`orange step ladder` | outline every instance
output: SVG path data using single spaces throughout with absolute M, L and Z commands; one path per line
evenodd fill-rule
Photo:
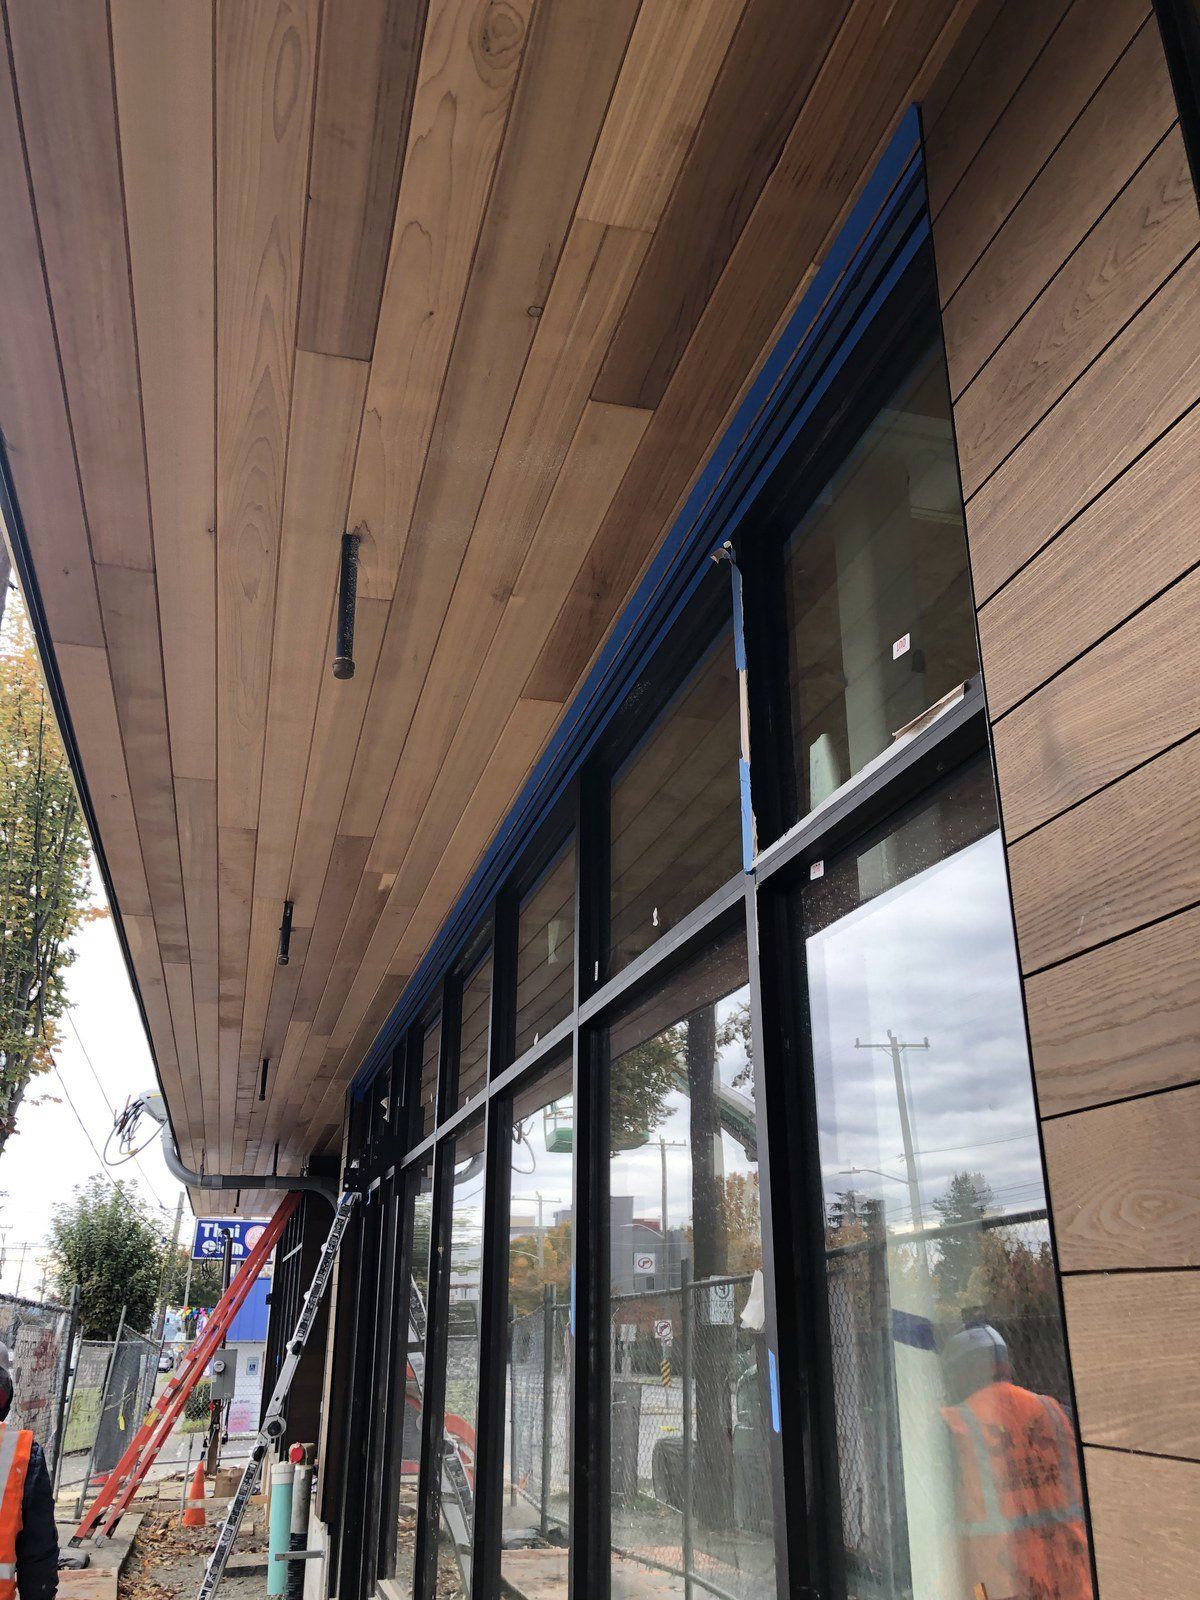
M 211 1314 L 201 1335 L 193 1342 L 177 1372 L 172 1376 L 121 1458 L 107 1478 L 69 1542 L 76 1547 L 104 1521 L 98 1536 L 110 1538 L 148 1473 L 197 1384 L 261 1272 L 301 1197 L 296 1191 L 287 1194 Z

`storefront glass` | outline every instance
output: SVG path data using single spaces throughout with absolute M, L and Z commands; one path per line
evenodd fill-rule
M 800 893 L 825 1210 L 828 1297 L 843 1535 L 851 1600 L 906 1595 L 928 1600 L 983 1594 L 1090 1600 L 1091 1586 L 1057 1280 L 1052 1252 L 1004 858 L 989 767 L 981 759 L 873 840 L 826 863 Z
M 610 924 L 611 973 L 619 972 L 733 876 L 742 864 L 738 776 L 739 744 L 737 681 L 733 670 L 731 633 L 726 627 L 706 651 L 662 715 L 614 777 L 611 798 L 611 901 Z
M 876 415 L 840 467 L 813 498 L 792 533 L 785 554 L 785 589 L 790 643 L 789 680 L 798 816 L 811 811 L 866 769 L 979 669 L 949 397 L 941 349 L 931 350 Z
M 395 1572 L 402 1585 L 411 1586 L 417 1511 L 425 1368 L 425 1336 L 427 1319 L 432 1218 L 432 1159 L 426 1159 L 411 1180 L 408 1222 L 411 1267 L 406 1306 L 402 1294 L 396 1317 L 399 1345 L 395 1355 L 395 1367 L 404 1374 L 402 1390 L 397 1387 L 393 1420 L 397 1464 L 394 1475 L 398 1484 L 397 1529 Z
M 513 1109 L 507 1229 L 507 1300 L 508 1334 L 504 1432 L 505 1458 L 500 1576 L 519 1593 L 534 1592 L 545 1600 L 565 1600 L 570 1537 L 571 1281 L 573 1254 L 573 1121 L 569 1058 L 518 1097 Z
M 713 1591 L 747 1600 L 774 1593 L 773 1505 L 764 1399 L 766 1372 L 757 1144 L 745 943 L 741 933 L 714 946 L 705 956 L 614 1022 L 609 1031 L 609 1167 L 612 1594 L 626 1600 Z
M 521 902 L 518 915 L 515 1052 L 519 1057 L 573 1010 L 574 995 L 575 849 L 570 841 L 556 856 Z

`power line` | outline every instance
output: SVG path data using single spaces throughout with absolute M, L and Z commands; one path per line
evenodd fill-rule
M 100 1093 L 115 1122 L 117 1113 L 113 1104 L 109 1098 L 76 1024 L 71 1010 L 67 1010 L 66 1017 Z M 146 1184 L 162 1211 L 169 1213 L 171 1208 L 165 1203 L 143 1167 L 136 1154 L 132 1159 Z

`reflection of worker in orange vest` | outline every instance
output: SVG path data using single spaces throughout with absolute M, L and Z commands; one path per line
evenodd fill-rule
M 0 1462 L 0 1600 L 13 1600 L 19 1591 L 21 1600 L 53 1600 L 57 1590 L 58 1541 L 54 1517 L 53 1496 L 44 1455 L 29 1430 L 19 1429 L 5 1422 L 13 1400 L 13 1385 L 7 1364 L 7 1351 L 0 1350 Z
M 986 1595 L 987 1600 L 1093 1600 L 1074 1431 L 1059 1402 L 1013 1384 L 1006 1343 L 993 1327 L 972 1326 L 949 1338 L 943 1352 L 947 1377 L 960 1403 L 942 1409 L 953 1441 L 957 1474 L 960 1552 L 968 1595 Z

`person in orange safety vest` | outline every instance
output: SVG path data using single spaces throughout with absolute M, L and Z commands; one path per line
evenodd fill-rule
M 1066 1413 L 1057 1400 L 1014 1384 L 1006 1343 L 993 1327 L 978 1324 L 950 1337 L 943 1351 L 947 1375 L 960 1403 L 942 1408 L 953 1444 L 957 1480 L 959 1548 L 967 1594 L 985 1593 L 989 1600 L 1094 1600 L 1074 1432 Z
M 0 1600 L 54 1600 L 57 1591 L 59 1550 L 52 1489 L 43 1451 L 29 1430 L 16 1428 L 6 1421 L 13 1401 L 13 1383 L 8 1367 L 8 1352 L 0 1345 Z

